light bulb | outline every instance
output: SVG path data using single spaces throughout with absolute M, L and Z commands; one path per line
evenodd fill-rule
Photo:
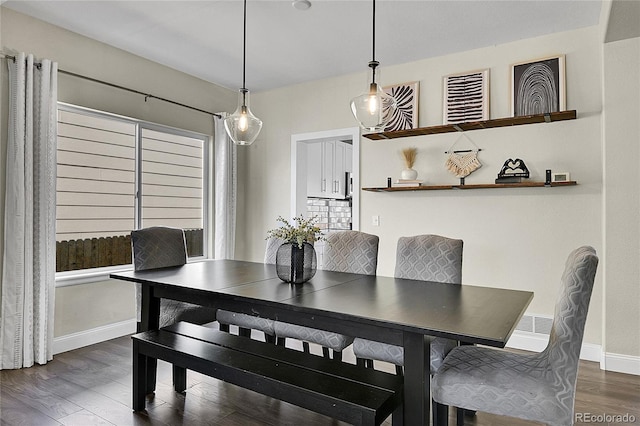
M 378 109 L 378 100 L 376 94 L 372 94 L 369 96 L 368 105 L 368 109 L 370 114 L 373 115 L 377 113 Z
M 238 125 L 238 129 L 243 132 L 247 130 L 248 126 L 248 120 L 246 111 L 246 107 L 243 107 L 243 110 L 239 118 Z

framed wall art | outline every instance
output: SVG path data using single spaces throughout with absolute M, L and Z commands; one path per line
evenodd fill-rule
M 512 116 L 524 116 L 562 111 L 566 110 L 565 62 L 565 55 L 561 55 L 522 63 L 513 64 L 511 71 L 511 98 L 511 108 Z
M 383 87 L 383 91 L 396 99 L 397 107 L 389 123 L 384 129 L 384 131 L 391 131 L 418 128 L 418 112 L 419 82 L 417 81 Z
M 443 124 L 453 124 L 474 121 L 489 120 L 489 69 L 454 74 L 443 77 L 443 86 L 444 90 L 443 99 Z

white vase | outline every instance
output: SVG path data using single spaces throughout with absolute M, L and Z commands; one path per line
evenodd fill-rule
M 416 180 L 418 174 L 416 170 L 410 168 L 402 170 L 401 175 L 401 179 L 406 180 Z

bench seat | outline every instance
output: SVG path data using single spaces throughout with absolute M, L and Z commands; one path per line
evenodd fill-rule
M 173 364 L 178 373 L 173 386 L 179 392 L 186 389 L 186 370 L 192 370 L 328 416 L 354 425 L 378 425 L 394 412 L 394 423 L 402 419 L 403 381 L 402 377 L 379 371 L 336 361 L 298 351 L 237 336 L 194 324 L 180 322 L 159 330 L 144 332 L 133 335 L 133 409 L 137 411 L 145 409 L 146 377 L 146 361 L 150 358 L 163 360 Z

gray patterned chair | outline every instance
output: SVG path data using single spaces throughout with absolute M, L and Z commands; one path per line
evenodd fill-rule
M 396 258 L 396 264 L 394 276 L 398 278 L 412 279 L 457 284 L 461 284 L 462 267 L 463 241 L 435 235 L 419 235 L 410 237 L 402 237 L 398 239 Z M 358 364 L 372 366 L 372 360 L 385 361 L 396 365 L 397 372 L 401 375 L 404 362 L 404 352 L 402 347 L 360 338 L 355 338 L 353 345 Z M 434 338 L 431 343 L 430 362 L 431 373 L 435 372 L 448 352 L 457 345 L 457 341 L 441 338 Z
M 285 241 L 280 238 L 272 237 L 267 239 L 265 251 L 264 262 L 266 264 L 270 264 L 275 265 L 276 263 L 277 252 L 280 247 Z
M 239 327 L 239 335 L 247 337 L 251 337 L 251 330 L 258 330 L 263 332 L 265 336 L 265 340 L 270 343 L 275 343 L 275 338 L 274 321 L 270 319 L 258 317 L 256 316 L 219 309 L 217 312 L 217 319 L 220 325 L 220 329 L 229 333 L 229 325 L 234 325 Z M 264 261 L 265 264 L 275 264 L 277 251 L 284 241 L 278 238 L 267 238 Z
M 131 231 L 131 237 L 132 251 L 134 268 L 136 271 L 169 267 L 181 266 L 187 263 L 187 253 L 184 233 L 182 229 L 158 226 Z M 160 308 L 160 328 L 179 321 L 183 321 L 200 324 L 211 322 L 215 320 L 215 310 L 179 301 L 161 299 Z M 136 283 L 136 298 L 137 320 L 140 323 L 141 309 L 141 290 L 140 285 Z
M 376 274 L 378 254 L 379 237 L 359 231 L 337 231 L 328 234 L 324 250 L 324 270 L 372 275 Z M 304 351 L 309 352 L 308 342 L 323 346 L 323 355 L 329 359 L 329 349 L 333 350 L 333 360 L 342 360 L 342 351 L 354 341 L 353 337 L 348 336 L 337 333 L 276 321 L 275 326 L 276 335 L 280 344 L 284 344 L 286 338 L 294 338 L 303 342 Z
M 571 252 L 567 259 L 561 281 L 560 293 L 556 303 L 554 318 L 548 344 L 545 350 L 536 354 L 523 354 L 485 347 L 461 346 L 451 351 L 432 380 L 432 394 L 435 401 L 441 404 L 541 422 L 551 425 L 572 425 L 579 358 L 586 318 L 598 262 L 595 250 L 591 247 L 583 246 Z
M 354 273 L 368 275 L 375 275 L 377 268 L 379 237 L 377 236 L 357 231 L 348 230 L 333 232 L 327 235 L 323 261 L 323 269 L 332 271 Z

